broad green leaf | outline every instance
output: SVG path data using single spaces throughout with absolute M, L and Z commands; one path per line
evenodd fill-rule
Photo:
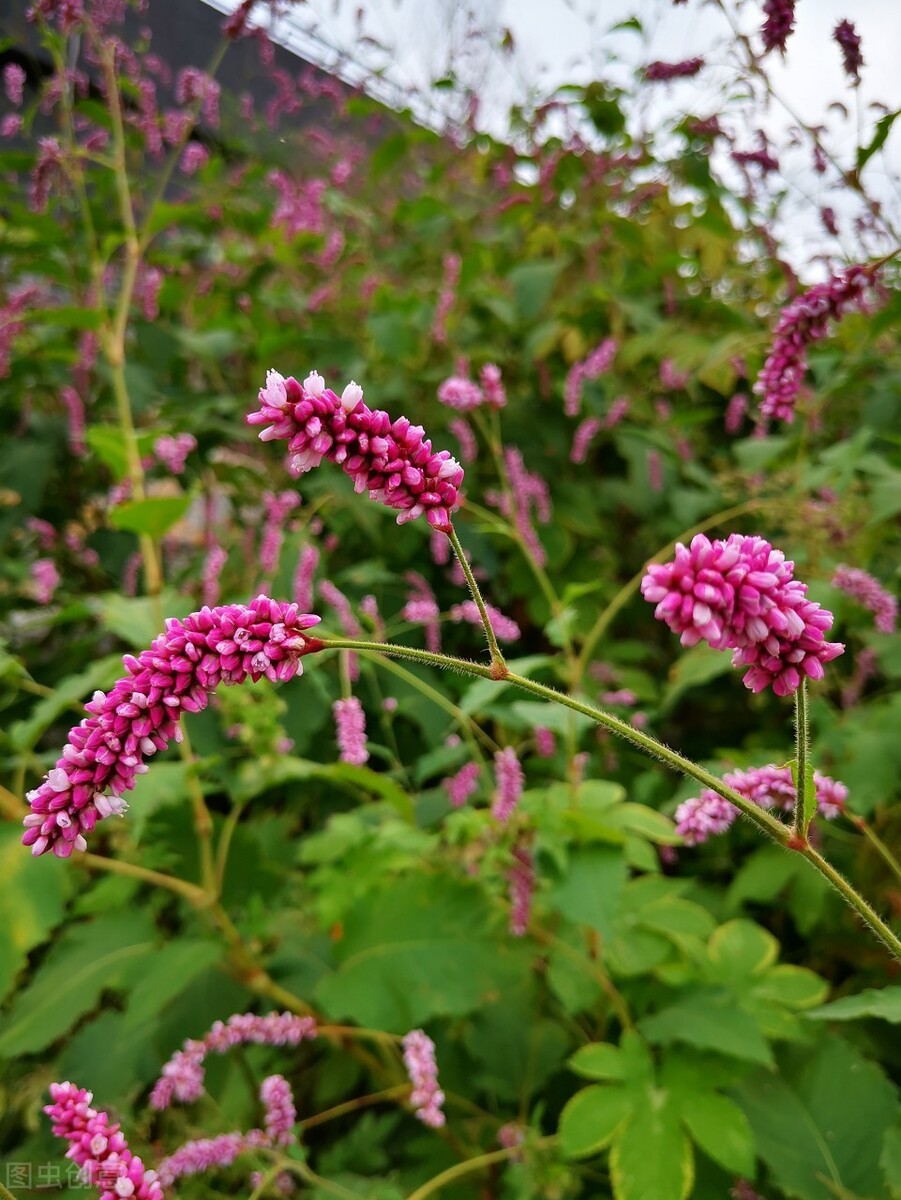
M 725 982 L 733 982 L 738 978 L 746 978 L 760 974 L 775 961 L 779 950 L 779 945 L 775 938 L 759 926 L 747 920 L 735 919 L 719 927 L 710 939 L 708 950 L 713 976 Z
M 160 538 L 182 519 L 191 505 L 193 497 L 189 495 L 179 496 L 157 496 L 125 502 L 112 510 L 109 517 L 110 522 L 115 528 L 140 534 L 145 534 L 153 538 Z
M 342 763 L 321 763 L 291 755 L 285 755 L 264 765 L 254 761 L 243 762 L 231 782 L 230 791 L 234 799 L 244 802 L 285 783 L 317 778 L 334 782 L 348 792 L 357 796 L 376 795 L 383 799 L 407 821 L 412 821 L 413 801 L 400 785 L 388 775 L 364 766 Z
M 532 322 L 545 308 L 558 278 L 566 263 L 565 259 L 561 256 L 554 259 L 523 263 L 513 268 L 507 277 L 513 288 L 514 300 L 519 320 L 524 323 Z
M 95 690 L 109 688 L 122 672 L 122 661 L 119 655 L 110 655 L 95 661 L 82 672 L 64 679 L 57 684 L 52 695 L 44 698 L 36 704 L 29 718 L 14 723 L 9 730 L 9 740 L 16 749 L 31 749 L 43 733 L 67 710 L 72 709 L 71 726 L 77 725 L 80 719 L 74 711 L 76 705 L 88 700 Z
M 101 917 L 91 922 L 68 928 L 42 961 L 31 984 L 18 994 L 5 1020 L 0 1039 L 0 1056 L 9 1057 L 42 1050 L 71 1028 L 86 1013 L 93 1009 L 104 989 L 120 987 L 132 976 L 139 961 L 154 952 L 153 930 L 147 915 L 138 910 L 126 913 Z
M 664 1093 L 652 1089 L 627 1126 L 615 1138 L 610 1156 L 610 1170 L 615 1200 L 679 1200 L 685 1200 L 691 1193 L 694 1177 L 694 1161 L 690 1141 L 682 1129 L 675 1108 Z
M 582 1158 L 596 1153 L 608 1145 L 624 1122 L 628 1120 L 634 1108 L 634 1099 L 623 1087 L 594 1085 L 577 1092 L 562 1109 L 559 1125 L 560 1150 L 566 1158 Z
M 808 969 L 786 964 L 780 964 L 767 971 L 760 980 L 752 984 L 750 994 L 757 999 L 775 1002 L 793 1010 L 802 1010 L 820 1004 L 828 993 L 828 983 Z
M 607 938 L 612 932 L 617 909 L 627 880 L 627 868 L 621 848 L 593 845 L 575 848 L 570 854 L 568 866 L 562 878 L 549 894 L 550 903 L 570 921 L 589 926 Z
M 343 938 L 335 945 L 336 970 L 317 985 L 316 1000 L 334 1017 L 347 1017 L 367 1026 L 403 1033 L 438 1016 L 463 1016 L 513 986 L 527 966 L 529 956 L 522 946 L 512 946 L 508 938 L 491 935 L 497 923 L 497 913 L 477 884 L 438 874 L 398 879 L 355 904 L 344 921 Z
M 567 1062 L 573 1072 L 585 1078 L 603 1080 L 622 1080 L 625 1076 L 622 1052 L 619 1047 L 608 1043 L 593 1043 L 579 1048 Z
M 40 944 L 63 917 L 65 906 L 73 881 L 72 873 L 67 863 L 48 857 L 36 859 L 21 845 L 21 828 L 8 824 L 0 827 L 0 980 L 0 1001 L 4 998 L 32 948 Z
M 687 991 L 672 1004 L 640 1021 L 638 1028 L 652 1042 L 658 1044 L 682 1043 L 728 1055 L 739 1060 L 771 1066 L 773 1062 L 772 1054 L 753 1017 L 738 1007 L 734 993 L 725 989 L 700 988 Z
M 58 1075 L 64 1079 L 78 1080 L 88 1079 L 98 1098 L 102 1095 L 104 1105 L 120 1106 L 151 1082 L 162 1065 L 146 1029 L 143 1036 L 138 1034 L 125 1013 L 107 1009 L 79 1027 L 64 1043 L 58 1061 Z
M 681 844 L 682 838 L 675 834 L 672 820 L 660 812 L 638 803 L 627 802 L 617 806 L 615 810 L 605 814 L 605 819 L 613 828 L 637 835 L 656 844 L 674 845 Z
M 118 426 L 90 425 L 86 432 L 86 440 L 88 445 L 101 460 L 111 471 L 116 480 L 122 480 L 128 473 L 128 456 L 124 434 Z M 137 444 L 139 455 L 144 456 L 149 452 L 154 440 L 157 435 L 152 433 L 138 434 Z
M 856 167 L 859 173 L 873 155 L 879 151 L 884 145 L 895 121 L 901 114 L 901 109 L 884 114 L 876 123 L 874 134 L 869 144 L 858 148 Z
M 133 1030 L 152 1024 L 170 1001 L 188 987 L 197 976 L 222 959 L 224 951 L 223 945 L 211 940 L 195 938 L 181 938 L 158 949 L 148 963 L 148 969 L 137 971 L 127 1008 L 127 1025 Z
M 824 1037 L 810 1051 L 788 1057 L 780 1074 L 758 1072 L 746 1079 L 733 1094 L 746 1113 L 755 1134 L 759 1156 L 766 1162 L 778 1187 L 786 1194 L 806 1200 L 834 1200 L 836 1195 L 884 1196 L 879 1160 L 887 1130 L 898 1122 L 899 1108 L 897 1093 L 877 1065 L 863 1058 L 858 1051 L 838 1037 Z
M 712 649 L 705 644 L 701 643 L 683 653 L 677 660 L 670 671 L 668 683 L 662 699 L 662 706 L 666 709 L 671 708 L 682 695 L 690 689 L 704 685 L 732 670 L 730 655 Z
M 841 1021 L 872 1017 L 879 1018 L 895 1024 L 901 1023 L 901 986 L 893 986 L 880 989 L 870 988 L 852 996 L 846 996 L 807 1013 L 807 1018 L 814 1020 L 834 1020 Z
M 170 616 L 185 612 L 185 598 L 174 590 L 166 588 L 157 598 L 145 597 L 127 597 L 118 593 L 108 593 L 91 601 L 96 608 L 101 624 L 133 649 L 144 649 L 149 647 L 154 639 L 163 633 L 164 629 L 160 627 L 157 613 L 161 611 Z
M 161 808 L 187 802 L 190 794 L 188 782 L 190 767 L 182 761 L 168 762 L 151 763 L 150 771 L 136 777 L 135 787 L 128 797 L 129 808 L 127 818 L 129 835 L 135 844 L 141 841 L 148 819 Z
M 754 1175 L 755 1149 L 754 1136 L 745 1113 L 732 1101 L 726 1097 L 710 1091 L 686 1095 L 680 1106 L 682 1120 L 696 1144 L 715 1162 L 727 1170 L 749 1178 Z
M 901 1200 L 901 1125 L 896 1125 L 886 1130 L 880 1160 L 881 1169 L 892 1200 Z

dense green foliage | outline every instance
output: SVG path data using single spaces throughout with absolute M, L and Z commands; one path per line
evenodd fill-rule
M 721 1200 L 741 1177 L 772 1198 L 885 1200 L 901 1196 L 900 1005 L 887 954 L 805 861 L 761 840 L 745 822 L 699 848 L 683 848 L 670 816 L 698 788 L 575 716 L 503 685 L 364 654 L 354 688 L 368 711 L 368 765 L 339 763 L 330 705 L 348 686 L 346 654 L 310 656 L 302 679 L 230 690 L 186 724 L 191 748 L 174 748 L 139 781 L 128 817 L 98 826 L 88 860 L 31 859 L 20 846 L 22 797 L 54 762 L 87 697 L 119 677 L 122 653 L 147 646 L 168 617 L 199 608 L 209 547 L 222 546 L 221 599 L 243 603 L 259 591 L 290 600 L 303 548 L 319 549 L 317 576 L 342 590 L 366 635 L 423 646 L 424 630 L 401 617 L 412 570 L 429 579 L 445 617 L 468 593 L 433 555 L 425 521 L 400 526 L 327 463 L 298 481 L 303 503 L 284 519 L 277 568 L 267 579 L 258 561 L 267 521 L 264 494 L 292 486 L 279 452 L 243 424 L 268 369 L 364 385 L 367 403 L 423 424 L 436 447 L 459 451 L 436 389 L 460 364 L 500 366 L 509 403 L 467 418 L 478 444 L 455 525 L 491 602 L 522 629 L 507 653 L 515 670 L 589 700 L 626 690 L 618 711 L 716 772 L 791 758 L 791 703 L 744 690 L 725 653 L 681 648 L 637 592 L 646 561 L 697 531 L 761 533 L 793 559 L 813 598 L 833 609 L 847 651 L 812 690 L 813 763 L 850 788 L 848 816 L 816 825 L 824 853 L 887 918 L 901 907 L 901 886 L 877 845 L 899 843 L 901 637 L 873 631 L 872 615 L 829 585 L 839 562 L 867 569 L 891 589 L 901 548 L 900 297 L 888 285 L 877 313 L 850 316 L 811 355 L 811 390 L 795 423 L 757 436 L 753 397 L 737 431 L 723 430 L 731 397 L 751 389 L 787 291 L 771 247 L 710 170 L 709 141 L 686 130 L 662 153 L 627 132 L 628 98 L 596 86 L 559 97 L 586 142 L 574 145 L 524 117 L 516 149 L 476 133 L 457 145 L 355 95 L 335 103 L 325 138 L 283 127 L 264 147 L 228 109 L 211 160 L 192 177 L 177 171 L 150 208 L 163 168 L 126 126 L 130 199 L 141 239 L 138 295 L 125 303 L 124 371 L 115 360 L 117 299 L 132 282 L 113 113 L 93 97 L 76 109 L 113 135 L 107 150 L 66 155 L 46 213 L 29 205 L 30 144 L 7 151 L 0 189 L 1 301 L 34 284 L 1 384 L 2 586 L 0 879 L 0 1136 L 11 1162 L 60 1162 L 41 1109 L 50 1080 L 70 1078 L 91 1089 L 151 1163 L 187 1139 L 258 1124 L 256 1082 L 273 1069 L 290 1078 L 307 1131 L 288 1155 L 305 1164 L 304 1193 L 400 1200 L 449 1167 L 498 1150 L 498 1129 L 517 1122 L 524 1142 L 443 1186 L 442 1196 Z M 399 1035 L 421 1026 L 435 1040 L 449 1126 L 427 1131 L 394 1101 L 351 1104 L 320 1124 L 314 1115 L 405 1082 L 396 1042 L 343 1031 L 288 1051 L 253 1047 L 210 1062 L 204 1100 L 155 1115 L 146 1094 L 172 1052 L 229 1013 L 283 1007 L 288 992 L 322 1021 Z M 548 485 L 551 513 L 531 518 L 547 562 L 541 566 L 518 527 L 505 446 Z M 292 234 L 274 220 L 276 166 L 303 184 L 323 179 L 319 228 Z M 492 752 L 512 745 L 526 770 L 526 791 L 509 825 L 491 818 Z M 526 936 L 510 936 L 508 883 L 517 845 L 533 853 L 537 886 Z M 619 344 L 610 369 L 584 384 L 579 418 L 564 415 L 566 374 L 608 336 Z M 181 1184 L 182 1196 L 237 1194 L 266 1156 Z M 443 620 L 446 651 L 486 662 L 479 627 Z M 441 781 L 473 759 L 481 766 L 475 798 L 453 811 Z M 129 865 L 199 885 L 210 846 L 219 903 L 128 870 Z M 158 437 L 187 433 L 197 440 L 178 476 L 152 455 Z M 62 389 L 75 386 L 86 406 L 86 446 L 74 448 Z M 602 421 L 582 463 L 571 461 L 573 432 L 587 415 Z M 434 334 L 450 253 L 462 263 L 440 337 Z M 61 578 L 51 597 L 38 598 L 32 565 L 50 557 Z M 148 267 L 163 272 L 157 307 L 139 302 Z M 341 632 L 341 612 L 317 598 L 326 631 Z M 554 731 L 554 756 L 536 754 L 535 728 Z M 354 165 L 340 186 L 326 181 L 342 159 Z M 47 550 L 35 517 L 59 531 Z M 146 556 L 164 564 L 158 591 Z M 603 425 L 621 395 L 629 411 Z

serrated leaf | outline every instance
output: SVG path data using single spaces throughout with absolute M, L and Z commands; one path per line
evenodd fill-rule
M 747 1177 L 754 1176 L 755 1150 L 754 1136 L 745 1113 L 733 1101 L 717 1093 L 707 1091 L 687 1095 L 680 1106 L 682 1119 L 692 1138 L 704 1153 L 726 1170 Z
M 182 519 L 192 503 L 192 498 L 189 494 L 179 496 L 158 496 L 137 500 L 129 501 L 118 506 L 110 512 L 109 519 L 112 526 L 121 530 L 147 535 L 156 539 L 160 538 Z
M 559 1125 L 560 1148 L 565 1158 L 583 1158 L 599 1152 L 611 1141 L 625 1121 L 629 1119 L 634 1107 L 634 1099 L 623 1087 L 595 1085 L 581 1090 L 571 1097 L 562 1110 Z
M 619 1047 L 608 1043 L 593 1043 L 579 1048 L 568 1060 L 568 1065 L 573 1072 L 585 1078 L 601 1080 L 621 1080 L 625 1078 L 625 1070 L 622 1053 Z
M 0 1034 L 0 1055 L 7 1057 L 40 1051 L 64 1034 L 86 1013 L 94 1008 L 104 988 L 123 986 L 138 961 L 154 952 L 153 930 L 147 916 L 139 911 L 128 913 L 101 917 L 91 922 L 70 928 L 56 943 L 41 964 L 31 984 L 17 995 Z
M 841 1021 L 872 1017 L 880 1018 L 895 1024 L 901 1023 L 901 985 L 880 989 L 870 988 L 862 991 L 856 995 L 843 997 L 805 1014 L 811 1020 L 834 1020 Z
M 66 902 L 73 880 L 67 864 L 58 860 L 35 859 L 21 844 L 21 828 L 5 824 L 0 829 L 0 878 L 3 882 L 0 892 L 0 1001 L 4 998 L 32 948 L 40 944 L 63 917 Z

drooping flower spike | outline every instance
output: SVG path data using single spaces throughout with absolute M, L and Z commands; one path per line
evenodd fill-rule
M 689 548 L 677 543 L 675 560 L 666 564 L 651 564 L 641 586 L 643 597 L 656 605 L 655 616 L 681 635 L 682 645 L 691 646 L 703 640 L 713 649 L 733 649 L 733 666 L 747 668 L 743 683 L 755 693 L 771 686 L 776 695 L 787 696 L 796 691 L 804 677 L 822 679 L 824 665 L 843 652 L 843 644 L 825 641 L 825 634 L 832 626 L 833 614 L 806 598 L 807 586 L 793 578 L 794 565 L 762 538 L 734 534 L 724 540 L 710 541 L 701 533 L 693 539 Z
M 58 858 L 86 848 L 85 837 L 100 819 L 124 812 L 128 804 L 121 798 L 148 769 L 146 760 L 180 736 L 179 720 L 183 712 L 198 712 L 206 708 L 210 694 L 220 684 L 241 684 L 248 678 L 284 681 L 302 672 L 301 657 L 319 648 L 317 640 L 303 636 L 306 630 L 320 621 L 318 616 L 300 613 L 296 604 L 281 603 L 261 595 L 248 605 L 227 605 L 202 609 L 182 619 L 168 618 L 165 632 L 136 657 L 127 654 L 123 660 L 127 673 L 108 694 L 98 691 L 86 708 L 90 715 L 70 731 L 62 756 L 38 788 L 27 794 L 32 812 L 24 818 L 23 842 L 37 856 L 51 849 Z
M 289 469 L 298 474 L 311 470 L 327 457 L 353 479 L 356 492 L 368 491 L 370 498 L 399 511 L 398 524 L 423 516 L 439 532 L 450 532 L 452 512 L 458 507 L 463 470 L 445 449 L 434 453 L 423 429 L 402 416 L 395 421 L 383 410 L 370 410 L 363 402 L 363 389 L 352 381 L 338 398 L 315 370 L 302 383 L 269 370 L 265 387 L 259 391 L 260 410 L 247 415 L 248 424 L 264 426 L 259 435 L 262 441 L 286 440 L 290 454 Z

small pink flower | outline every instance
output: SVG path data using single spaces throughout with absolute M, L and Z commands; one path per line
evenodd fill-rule
M 61 580 L 59 573 L 53 560 L 48 558 L 42 558 L 35 561 L 30 568 L 30 572 L 35 592 L 35 599 L 39 605 L 47 605 L 51 603 L 54 594 Z
M 575 431 L 570 452 L 570 461 L 576 464 L 583 464 L 586 460 L 591 442 L 602 427 L 603 421 L 597 417 L 589 417 L 582 421 Z
M 831 585 L 857 601 L 875 615 L 875 627 L 879 632 L 890 634 L 894 632 L 898 616 L 898 600 L 882 586 L 878 580 L 864 570 L 843 565 L 836 568 Z
M 479 768 L 476 763 L 471 762 L 464 765 L 455 775 L 443 779 L 443 785 L 453 808 L 461 808 L 478 789 L 479 777 Z
M 514 864 L 508 874 L 511 905 L 509 924 L 509 931 L 513 937 L 522 937 L 527 932 L 531 911 L 535 881 L 533 857 L 527 844 L 521 839 L 513 849 Z
M 495 790 L 492 807 L 492 817 L 501 823 L 506 824 L 512 816 L 520 799 L 524 783 L 524 775 L 515 750 L 511 747 L 506 747 L 494 755 L 495 773 Z
M 776 48 L 784 54 L 787 40 L 794 28 L 795 18 L 795 0 L 765 0 L 763 11 L 766 18 L 761 31 L 765 54 Z
M 495 408 L 502 408 L 508 403 L 500 369 L 492 362 L 482 367 L 479 378 L 480 383 L 485 400 L 488 405 Z
M 440 402 L 461 412 L 468 412 L 482 405 L 485 400 L 482 390 L 476 383 L 469 379 L 458 376 L 451 376 L 443 381 L 438 389 L 437 395 Z
M 273 1145 L 288 1145 L 296 1141 L 294 1126 L 297 1118 L 292 1090 L 287 1080 L 278 1073 L 264 1079 L 260 1088 L 260 1097 L 265 1107 L 265 1117 L 264 1121 L 266 1132 Z
M 865 64 L 860 49 L 861 40 L 852 22 L 844 18 L 837 24 L 833 34 L 834 39 L 841 49 L 844 70 L 851 80 L 856 84 L 860 82 L 860 69 Z
M 354 765 L 363 765 L 370 759 L 366 746 L 365 714 L 358 697 L 352 696 L 337 700 L 333 703 L 333 712 L 336 724 L 336 733 L 340 754 L 340 761 Z
M 486 603 L 485 608 L 493 631 L 498 640 L 509 642 L 518 640 L 522 634 L 517 623 L 504 615 L 492 605 Z M 482 624 L 481 614 L 474 600 L 466 600 L 450 609 L 449 615 L 451 620 L 455 622 L 465 621 L 470 624 L 478 626 Z
M 434 1042 L 421 1030 L 413 1030 L 402 1039 L 404 1062 L 413 1087 L 410 1098 L 416 1117 L 425 1124 L 433 1128 L 441 1128 L 447 1120 L 441 1108 L 445 1097 L 438 1085 Z
M 545 759 L 553 756 L 556 748 L 554 733 L 547 727 L 540 726 L 535 728 L 534 732 L 536 749 L 538 756 Z
M 192 140 L 184 148 L 180 161 L 180 168 L 185 175 L 193 175 L 206 166 L 210 158 L 209 150 L 203 144 Z
M 190 433 L 183 432 L 173 436 L 164 435 L 157 439 L 153 447 L 153 452 L 158 462 L 174 475 L 179 475 L 184 472 L 188 455 L 197 448 L 196 438 Z
M 699 73 L 705 65 L 705 60 L 701 57 L 695 57 L 690 59 L 674 62 L 655 61 L 648 64 L 643 70 L 644 79 L 648 82 L 668 82 L 675 79 L 691 78 Z
M 24 69 L 17 63 L 8 63 L 3 69 L 3 84 L 8 99 L 16 108 L 22 104 L 24 86 L 27 77 Z

